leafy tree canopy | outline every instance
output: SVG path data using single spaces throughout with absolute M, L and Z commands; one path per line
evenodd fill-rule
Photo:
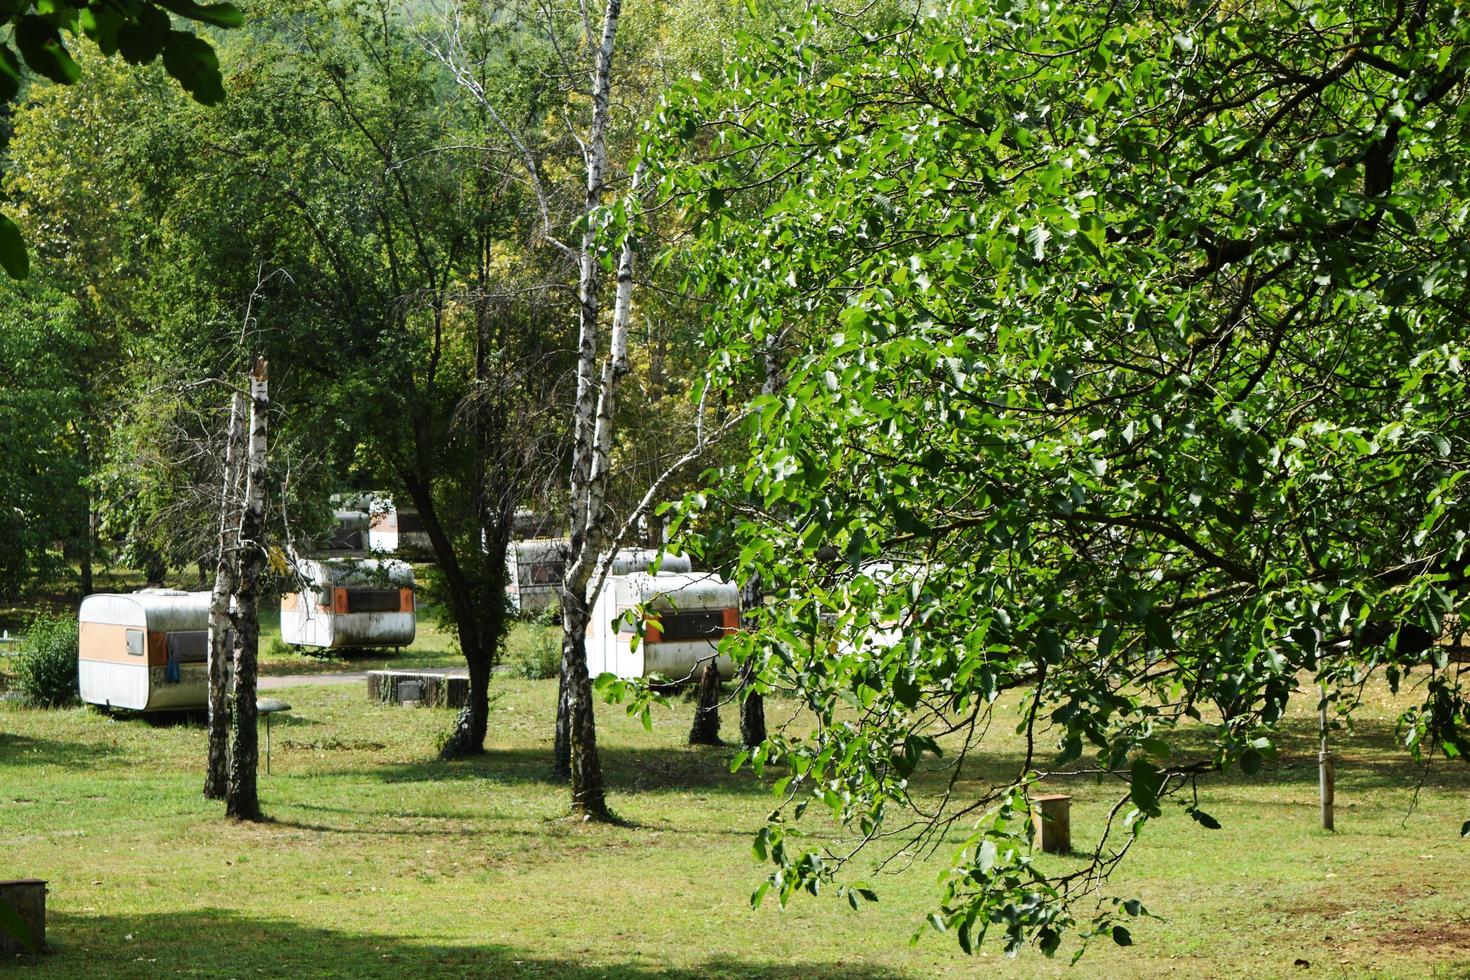
M 747 44 L 722 77 L 667 98 L 659 136 L 684 138 L 685 156 L 663 170 L 698 227 L 693 278 L 710 299 L 711 343 L 732 392 L 752 390 L 767 349 L 783 361 L 784 389 L 757 400 L 748 463 L 724 469 L 700 504 L 754 514 L 732 531 L 742 575 L 757 574 L 773 596 L 748 647 L 763 686 L 797 694 L 816 726 L 773 736 L 750 761 L 789 764 L 780 806 L 756 846 L 775 866 L 763 893 L 815 892 L 866 846 L 936 847 L 951 828 L 971 834 L 954 858 L 933 923 L 969 950 L 987 934 L 1053 953 L 1069 929 L 1130 943 L 1125 921 L 1142 907 L 1109 898 L 1087 922 L 1076 909 L 1153 819 L 1182 810 L 1209 833 L 1209 772 L 1261 768 L 1289 700 L 1324 695 L 1346 716 L 1359 685 L 1379 671 L 1396 687 L 1412 673 L 1420 704 L 1402 717 L 1403 742 L 1416 756 L 1470 752 L 1470 708 L 1437 640 L 1466 592 L 1467 330 L 1470 23 L 1458 3 L 1063 4 L 958 0 L 936 15 L 853 24 L 832 13 Z M 1117 803 L 1105 828 L 1088 828 L 1092 860 L 1072 873 L 1031 861 L 1027 799 L 1042 778 L 1081 767 L 1118 781 Z M 1005 691 L 1019 696 L 1026 751 L 997 779 L 976 760 Z M 800 816 L 812 804 L 854 836 L 826 850 L 805 841 Z M 915 800 L 909 781 L 932 764 L 947 767 L 944 793 Z
M 225 2 L 200 4 L 190 0 L 21 0 L 0 6 L 0 26 L 6 29 L 16 48 L 0 41 L 0 107 L 15 101 L 31 73 L 62 85 L 71 85 L 81 77 L 81 67 L 62 34 L 88 37 L 105 56 L 119 54 L 131 65 L 148 65 L 161 57 L 165 70 L 197 101 L 208 106 L 224 101 L 224 91 L 217 56 L 208 42 L 191 31 L 174 27 L 173 15 L 190 22 L 222 28 L 239 27 L 244 15 L 234 4 Z M 9 216 L 0 214 L 0 266 L 11 278 L 24 279 L 29 272 L 29 259 L 19 228 Z

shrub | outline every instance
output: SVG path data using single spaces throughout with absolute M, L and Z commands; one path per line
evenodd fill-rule
M 78 701 L 78 628 L 75 618 L 40 616 L 30 623 L 18 653 L 13 659 L 13 686 L 25 703 L 48 708 L 70 705 Z
M 540 627 L 531 627 L 526 631 L 530 634 L 525 644 L 520 644 L 510 652 L 509 665 L 512 675 L 522 678 L 536 680 L 550 679 L 559 676 L 561 657 L 561 639 L 559 631 Z

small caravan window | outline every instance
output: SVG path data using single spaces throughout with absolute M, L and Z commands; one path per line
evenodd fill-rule
M 397 529 L 400 534 L 409 533 L 425 533 L 425 526 L 423 520 L 416 511 L 399 511 L 397 515 Z
M 563 581 L 566 563 L 561 561 L 534 564 L 530 566 L 530 584 L 537 585 L 552 585 L 559 584 Z
M 658 614 L 660 638 L 664 641 L 674 641 L 715 640 L 724 635 L 724 610 L 701 611 L 676 613 L 669 612 Z
M 401 597 L 398 589 L 382 589 L 352 588 L 347 590 L 347 613 L 396 612 L 400 610 Z
M 145 638 L 145 631 L 138 629 L 127 629 L 126 634 L 126 654 L 134 656 L 144 656 L 146 647 Z

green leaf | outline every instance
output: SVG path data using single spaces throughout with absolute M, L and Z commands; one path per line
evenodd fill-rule
M 165 37 L 163 47 L 163 60 L 166 69 L 195 100 L 205 105 L 213 105 L 223 101 L 225 96 L 216 54 L 208 43 L 190 33 L 170 30 Z
M 57 28 L 45 19 L 32 14 L 21 16 L 14 29 L 14 39 L 28 66 L 37 73 L 60 84 L 73 84 L 80 76 L 80 67 L 65 48 Z
M 0 102 L 8 102 L 14 99 L 18 93 L 21 81 L 20 64 L 15 54 L 8 45 L 0 44 Z
M 1163 785 L 1163 776 L 1160 770 L 1146 759 L 1141 757 L 1134 760 L 1130 769 L 1130 797 L 1139 810 L 1148 815 L 1159 816 L 1158 795 Z
M 223 28 L 236 28 L 243 25 L 244 19 L 242 11 L 232 3 L 220 3 L 200 4 L 187 0 L 155 0 L 159 5 L 184 18 Z
M 151 63 L 162 50 L 166 35 L 171 31 L 171 23 L 167 14 L 151 5 L 139 10 L 137 21 L 124 23 L 117 32 L 118 49 L 125 61 L 133 65 Z
M 1470 836 L 1470 820 L 1468 820 L 1461 826 L 1461 836 Z
M 1133 942 L 1131 934 L 1127 928 L 1121 925 L 1115 925 L 1111 932 L 1113 941 L 1119 946 L 1131 946 Z
M 96 44 L 102 53 L 109 56 L 117 53 L 119 45 L 118 34 L 126 22 L 121 12 L 112 6 L 103 5 L 85 7 L 80 13 L 79 23 L 83 33 Z
M 9 216 L 0 214 L 0 265 L 12 279 L 21 280 L 27 278 L 29 270 L 29 256 L 19 227 Z
M 1248 775 L 1254 775 L 1261 769 L 1263 758 L 1260 752 L 1254 748 L 1248 748 L 1240 754 L 1239 761 L 1242 771 Z

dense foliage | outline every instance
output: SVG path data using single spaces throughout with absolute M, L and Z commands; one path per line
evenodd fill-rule
M 11 663 L 14 687 L 26 704 L 49 708 L 68 706 L 78 700 L 78 667 L 77 660 L 78 626 L 76 619 L 70 616 L 50 617 L 36 617 L 29 625 L 20 648 Z
M 197 101 L 207 105 L 218 104 L 225 96 L 217 56 L 208 42 L 189 30 L 176 28 L 172 17 L 221 28 L 238 27 L 244 21 L 240 9 L 228 2 L 199 4 L 191 0 L 74 0 L 64 3 L 47 0 L 19 0 L 0 8 L 0 21 L 21 57 L 6 43 L 0 41 L 0 107 L 15 100 L 28 80 L 21 63 L 33 74 L 62 85 L 74 84 L 82 76 L 81 66 L 66 45 L 62 32 L 89 39 L 104 56 L 120 55 L 130 65 L 147 65 L 161 58 L 164 69 Z M 25 279 L 29 270 L 29 258 L 17 223 L 7 215 L 0 215 L 0 266 L 12 279 Z
M 827 15 L 759 40 L 718 81 L 688 86 L 666 100 L 661 134 L 692 148 L 666 184 L 698 223 L 694 280 L 711 301 L 712 337 L 732 395 L 755 387 L 767 353 L 782 361 L 785 385 L 757 401 L 747 463 L 725 469 L 702 505 L 712 528 L 731 510 L 749 519 L 721 531 L 769 592 L 747 654 L 758 659 L 760 684 L 800 695 L 815 727 L 773 735 L 750 761 L 789 766 L 778 811 L 756 846 L 775 865 L 767 887 L 783 899 L 833 880 L 858 853 L 934 849 L 949 828 L 966 831 L 932 922 L 969 950 L 988 933 L 1053 952 L 1071 928 L 1125 942 L 1137 903 L 1108 900 L 1078 923 L 1077 898 L 1094 893 L 1150 821 L 1180 811 L 1210 830 L 1208 772 L 1261 767 L 1288 701 L 1322 696 L 1342 716 L 1369 675 L 1417 685 L 1421 704 L 1401 719 L 1402 742 L 1418 758 L 1470 751 L 1467 694 L 1441 645 L 1466 585 L 1466 278 L 1470 268 L 1469 23 L 1458 3 L 1062 4 L 960 0 L 941 13 L 874 24 Z M 1118 799 L 1106 828 L 1089 828 L 1090 861 L 1067 873 L 1031 860 L 1028 795 L 1080 771 L 1117 779 Z M 1023 697 L 1026 750 L 998 781 L 976 772 L 996 698 L 1008 690 Z M 811 804 L 851 832 L 829 849 L 813 845 L 799 820 Z M 922 765 L 948 774 L 938 806 L 910 798 L 910 780 Z

